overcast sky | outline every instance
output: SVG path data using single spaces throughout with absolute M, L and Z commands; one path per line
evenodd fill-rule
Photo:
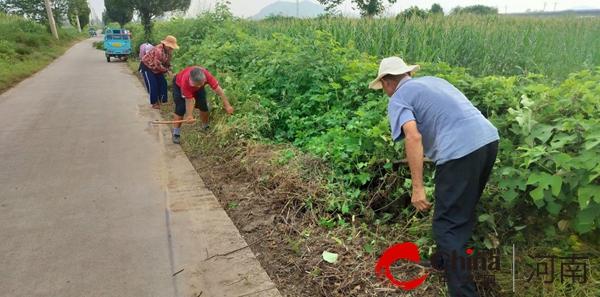
M 561 0 L 550 1 L 540 0 L 445 0 L 399 0 L 391 8 L 392 12 L 397 13 L 411 6 L 417 6 L 421 8 L 430 8 L 433 3 L 440 3 L 444 9 L 444 11 L 448 11 L 456 6 L 466 6 L 480 4 L 491 6 L 498 6 L 500 13 L 509 12 L 523 12 L 528 9 L 535 10 L 543 10 L 546 2 L 546 11 L 552 11 L 556 2 L 556 10 L 563 10 L 578 6 L 588 6 L 596 8 L 600 8 L 600 2 L 597 0 L 571 0 L 567 1 Z M 250 17 L 258 13 L 261 9 L 270 4 L 279 0 L 229 0 L 231 3 L 231 10 L 234 15 L 242 17 Z M 192 0 L 192 8 L 206 7 L 213 6 L 216 0 Z M 100 18 L 104 7 L 104 0 L 88 0 L 94 8 Z M 352 12 L 352 5 L 351 0 L 346 0 L 344 4 L 338 8 L 343 12 L 345 11 Z M 283 0 L 287 2 L 296 2 L 293 0 Z M 318 3 L 316 0 L 308 0 L 311 2 Z

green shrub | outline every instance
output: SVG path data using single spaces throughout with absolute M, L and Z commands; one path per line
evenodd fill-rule
M 416 76 L 433 75 L 444 78 L 463 91 L 490 121 L 498 128 L 501 138 L 498 160 L 480 210 L 484 213 L 479 219 L 488 225 L 479 226 L 475 238 L 486 234 L 485 228 L 490 227 L 504 234 L 515 234 L 536 220 L 545 220 L 542 226 L 550 228 L 548 222 L 564 229 L 570 226 L 578 233 L 590 235 L 600 223 L 600 158 L 600 121 L 600 74 L 586 66 L 575 67 L 577 60 L 560 56 L 564 51 L 554 51 L 566 44 L 546 35 L 548 29 L 535 29 L 534 24 L 545 21 L 503 19 L 488 17 L 468 20 L 430 18 L 421 30 L 414 23 L 393 28 L 414 42 L 408 47 L 394 49 L 399 53 L 414 53 L 407 61 L 423 66 Z M 395 171 L 391 162 L 404 154 L 403 143 L 393 143 L 390 135 L 386 96 L 367 88 L 367 83 L 376 76 L 380 58 L 362 53 L 366 40 L 382 49 L 386 48 L 389 20 L 383 21 L 381 30 L 373 30 L 377 21 L 362 20 L 358 22 L 345 20 L 332 24 L 312 24 L 330 28 L 345 25 L 327 33 L 310 26 L 299 29 L 300 24 L 311 25 L 310 21 L 253 22 L 240 20 L 221 19 L 210 15 L 192 20 L 178 20 L 156 26 L 159 34 L 176 31 L 183 47 L 174 55 L 175 72 L 193 64 L 206 67 L 221 80 L 221 85 L 237 97 L 237 102 L 246 112 L 229 118 L 230 124 L 248 128 L 230 136 L 292 144 L 323 159 L 335 169 L 329 177 L 331 194 L 324 202 L 333 211 L 346 215 L 363 215 L 371 197 L 382 192 L 395 197 L 407 196 L 411 189 L 408 170 Z M 563 73 L 565 68 L 559 61 L 574 65 L 570 69 L 585 69 L 557 82 L 545 76 L 522 72 L 513 76 L 493 76 L 481 75 L 490 72 L 503 73 L 506 68 L 524 64 L 501 61 L 510 54 L 502 43 L 486 42 L 487 38 L 510 34 L 505 31 L 524 25 L 528 45 L 534 44 L 534 54 L 523 51 L 511 58 L 525 63 L 544 61 L 548 55 L 555 59 L 553 64 L 544 64 L 548 69 L 559 64 Z M 568 27 L 567 32 L 580 32 L 583 37 L 580 44 L 595 44 L 599 41 L 591 39 L 589 29 L 583 30 L 585 20 L 574 23 L 556 22 Z M 417 49 L 449 58 L 455 63 L 449 64 L 424 59 L 419 63 Z M 474 46 L 466 57 L 446 50 L 447 46 Z M 433 168 L 427 168 L 424 180 L 429 194 L 433 186 Z M 449 65 L 471 65 L 470 60 L 484 64 L 476 70 Z M 387 184 L 387 177 L 398 173 L 402 176 L 395 184 Z M 521 34 L 510 37 L 510 44 L 525 41 Z M 491 248 L 497 243 L 488 237 L 481 244 Z M 208 24 L 203 32 L 192 30 L 200 24 Z M 482 60 L 479 45 L 489 49 Z M 340 35 L 351 32 L 345 43 L 340 41 Z M 593 19 L 587 26 L 598 26 Z M 586 53 L 598 50 L 585 47 Z M 452 24 L 460 24 L 460 29 L 453 28 Z

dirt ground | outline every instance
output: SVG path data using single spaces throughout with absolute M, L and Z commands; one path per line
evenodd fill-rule
M 317 217 L 306 208 L 303 201 L 294 197 L 292 185 L 275 185 L 262 182 L 256 176 L 258 172 L 251 174 L 247 172 L 241 158 L 229 160 L 224 163 L 218 157 L 202 156 L 193 152 L 188 152 L 191 161 L 209 190 L 213 192 L 269 275 L 284 296 L 397 296 L 402 292 L 390 285 L 384 286 L 377 280 L 374 269 L 378 257 L 368 256 L 357 258 L 363 245 L 359 234 L 350 243 L 341 245 L 332 240 L 331 237 L 347 238 L 350 234 L 341 230 L 328 230 L 318 225 Z M 393 267 L 392 273 L 414 278 L 422 276 L 423 272 L 436 273 L 415 265 L 401 264 Z M 437 286 L 426 286 L 413 291 L 413 296 L 439 296 Z M 334 264 L 326 263 L 322 257 L 323 251 L 338 253 L 340 259 Z M 252 163 L 260 162 L 247 155 L 245 161 Z M 293 178 L 284 180 L 293 182 Z

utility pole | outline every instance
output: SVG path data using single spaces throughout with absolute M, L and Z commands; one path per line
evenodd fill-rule
M 47 11 L 49 23 L 51 28 L 51 31 L 53 35 L 56 39 L 60 39 L 59 38 L 57 31 L 55 22 L 49 0 L 44 0 L 44 3 Z
M 297 4 L 296 7 L 296 13 L 298 19 L 299 17 L 299 0 L 297 0 L 296 3 Z
M 557 2 L 555 2 L 554 7 L 554 11 L 556 11 L 556 8 Z
M 507 6 L 505 6 L 505 15 L 507 12 Z
M 544 2 L 544 5 L 543 12 L 545 12 L 546 4 L 548 3 Z

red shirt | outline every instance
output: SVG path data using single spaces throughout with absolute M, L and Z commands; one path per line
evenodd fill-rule
M 215 91 L 219 86 L 219 85 L 215 78 L 205 69 L 201 67 L 195 66 L 190 67 L 186 68 L 179 73 L 176 78 L 176 84 L 181 88 L 182 92 L 182 96 L 188 99 L 194 99 L 194 93 L 199 90 L 203 88 L 207 83 Z M 199 87 L 195 87 L 191 85 L 190 78 L 190 71 L 195 68 L 200 68 L 204 73 L 206 77 L 206 81 L 203 85 Z

